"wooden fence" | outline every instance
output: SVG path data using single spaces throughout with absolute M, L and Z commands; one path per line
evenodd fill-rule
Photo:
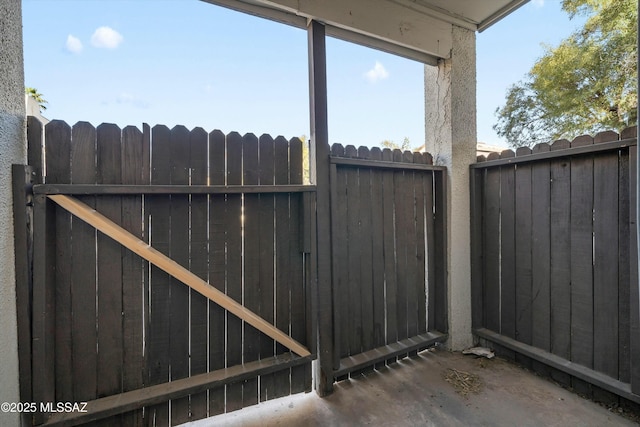
M 446 291 L 445 199 L 444 167 L 433 166 L 431 156 L 427 154 L 385 149 L 347 146 L 336 144 L 331 149 L 330 165 L 332 257 L 334 333 L 334 375 L 339 378 L 368 366 L 381 365 L 445 340 L 447 330 Z
M 28 118 L 29 166 L 14 165 L 14 191 L 21 400 L 46 404 L 34 414 L 24 414 L 24 425 L 74 425 L 93 422 L 103 425 L 173 425 L 247 407 L 262 401 L 312 389 L 311 360 L 316 358 L 316 337 L 327 336 L 333 345 L 329 364 L 318 363 L 331 384 L 355 371 L 382 366 L 446 339 L 445 168 L 432 165 L 429 154 L 334 146 L 331 155 L 319 160 L 327 166 L 329 188 L 321 188 L 329 202 L 330 230 L 321 237 L 317 217 L 320 186 L 303 185 L 302 143 L 298 140 L 193 129 L 143 126 L 143 130 L 80 122 L 73 126 L 55 120 L 44 126 L 36 119 Z M 322 291 L 333 296 L 322 325 L 316 301 L 321 265 L 330 265 L 331 280 Z M 57 402 L 88 402 L 84 412 L 55 412 Z M 329 257 L 319 257 L 320 239 L 328 250 Z
M 637 257 L 635 236 L 636 174 L 637 143 L 636 128 L 629 128 L 620 135 L 610 132 L 547 144 L 489 155 L 471 167 L 472 191 L 472 238 L 473 322 L 475 333 L 509 355 L 585 394 L 602 399 L 618 399 L 609 393 L 640 403 L 640 337 Z
M 302 145 L 299 140 L 221 132 L 161 126 L 139 129 L 105 124 L 95 127 L 81 121 L 72 127 L 58 120 L 45 127 L 30 117 L 28 134 L 35 206 L 33 254 L 32 382 L 29 399 L 36 402 L 88 402 L 87 413 L 73 414 L 38 412 L 34 424 L 73 424 L 107 417 L 104 425 L 172 425 L 245 407 L 265 400 L 311 389 L 310 357 L 296 357 L 287 348 L 254 327 L 246 308 L 303 346 L 314 348 L 309 309 L 313 273 L 309 268 L 312 251 L 307 241 L 314 187 L 302 185 Z M 61 207 L 58 196 L 76 202 L 105 216 L 100 220 L 128 235 L 136 254 Z M 174 277 L 180 268 L 206 286 L 244 306 L 239 312 L 243 320 Z M 152 259 L 137 256 L 145 251 L 155 251 L 179 264 L 164 270 Z M 22 349 L 31 341 L 23 333 Z

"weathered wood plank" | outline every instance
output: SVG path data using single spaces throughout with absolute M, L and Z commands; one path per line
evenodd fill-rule
M 244 257 L 243 261 L 244 273 L 243 299 L 244 306 L 261 316 L 260 305 L 262 287 L 260 281 L 260 237 L 259 208 L 259 195 L 244 195 L 243 219 L 244 229 Z M 242 164 L 243 184 L 259 184 L 258 139 L 254 134 L 245 134 L 242 140 Z M 244 349 L 243 362 L 249 362 L 258 360 L 260 356 L 260 332 L 247 323 L 243 324 L 243 343 Z M 243 385 L 243 407 L 257 404 L 259 399 L 258 384 L 258 377 L 246 380 Z
M 122 320 L 122 262 L 120 245 L 104 235 L 97 234 L 97 325 L 98 335 L 97 394 L 98 398 L 121 392 L 123 363 Z M 97 183 L 114 184 L 121 184 L 121 129 L 115 125 L 102 123 L 96 130 Z M 106 217 L 118 224 L 122 224 L 122 213 L 121 198 L 117 196 L 105 196 L 96 199 L 96 209 Z
M 14 259 L 15 271 L 16 306 L 17 328 L 19 396 L 21 402 L 32 402 L 32 347 L 31 343 L 32 337 L 32 260 L 30 255 L 33 245 L 31 234 L 33 230 L 33 213 L 32 209 L 33 203 L 32 195 L 27 192 L 33 181 L 33 167 L 13 164 L 12 169 L 12 190 L 15 260 Z M 21 416 L 21 422 L 26 425 L 31 422 L 31 414 L 23 414 Z
M 500 288 L 500 242 L 501 236 L 499 228 L 500 224 L 501 197 L 500 188 L 501 183 L 500 178 L 501 171 L 497 169 L 487 169 L 484 178 L 484 202 L 483 207 L 484 229 L 483 240 L 484 244 L 483 251 L 484 271 L 483 284 L 484 320 L 483 324 L 486 328 L 496 331 L 500 331 L 500 299 L 501 295 Z M 503 287 L 515 286 L 514 282 L 502 282 Z
M 415 217 L 416 243 L 415 258 L 416 272 L 415 289 L 416 297 L 415 301 L 417 318 L 415 328 L 415 335 L 427 332 L 426 319 L 426 269 L 429 267 L 426 259 L 426 217 L 428 212 L 432 213 L 432 207 L 425 203 L 431 202 L 426 197 L 426 190 L 427 178 L 430 178 L 432 172 L 415 172 L 414 177 Z M 414 161 L 419 164 L 424 164 L 426 160 L 422 153 L 414 153 Z
M 405 173 L 405 178 L 407 183 L 406 202 L 407 237 L 406 244 L 406 266 L 407 270 L 406 295 L 407 323 L 407 337 L 414 336 L 417 332 L 417 303 L 416 284 L 418 277 L 416 259 L 416 221 L 415 214 L 416 210 L 415 181 L 415 172 L 407 170 Z M 412 163 L 414 159 L 413 153 L 407 150 L 403 152 L 403 162 L 408 163 Z
M 150 308 L 147 367 L 149 385 L 160 384 L 169 381 L 170 349 L 170 314 L 171 310 L 170 295 L 170 276 L 156 266 L 152 266 L 150 274 Z M 150 220 L 147 231 L 150 242 L 156 250 L 168 256 L 170 248 L 170 196 L 156 196 L 145 199 L 146 206 Z M 170 159 L 170 131 L 166 126 L 158 125 L 151 128 L 151 184 L 168 184 L 171 172 Z M 147 409 L 150 414 L 145 414 L 145 418 L 152 419 L 159 425 L 169 425 L 169 401 Z
M 385 343 L 389 344 L 398 341 L 397 322 L 397 267 L 396 258 L 394 210 L 395 203 L 394 180 L 394 173 L 386 169 L 383 173 L 383 227 L 382 231 L 383 235 L 384 265 L 385 290 L 386 332 Z M 393 161 L 393 155 L 390 149 L 384 149 L 382 153 L 383 160 L 388 161 Z
M 593 358 L 593 368 L 614 378 L 618 377 L 618 357 L 619 335 L 618 331 L 619 311 L 619 299 L 618 264 L 619 260 L 618 241 L 618 152 L 607 152 L 594 156 L 593 167 L 593 232 L 594 242 L 593 287 L 593 314 L 595 321 L 593 327 L 593 343 L 594 347 Z M 595 143 L 601 142 L 596 138 Z
M 309 61 L 311 129 L 310 170 L 311 182 L 318 185 L 316 217 L 317 257 L 317 290 L 318 332 L 318 356 L 316 389 L 320 396 L 324 396 L 332 392 L 334 379 L 333 372 L 333 322 L 332 318 L 331 249 L 329 163 L 329 152 L 327 106 L 326 47 L 325 38 L 325 26 L 318 21 L 311 21 L 308 26 L 308 57 Z
M 500 168 L 501 180 L 501 235 L 500 239 L 501 251 L 501 320 L 500 330 L 503 335 L 515 339 L 516 337 L 516 272 L 515 247 L 516 243 L 515 230 L 515 167 L 511 166 L 504 166 Z M 515 156 L 514 152 L 510 150 L 506 150 L 501 153 L 501 158 L 510 158 Z M 508 357 L 515 358 L 515 354 L 509 354 Z
M 359 269 L 359 280 L 361 313 L 362 317 L 361 351 L 366 351 L 374 348 L 373 339 L 373 328 L 374 324 L 373 309 L 373 285 L 372 262 L 372 235 L 378 231 L 372 229 L 372 222 L 371 213 L 372 209 L 371 194 L 371 183 L 372 173 L 371 169 L 361 167 L 358 171 L 359 220 L 358 229 L 358 238 L 360 242 L 360 262 L 359 266 L 353 266 L 354 269 Z M 358 158 L 369 159 L 371 154 L 367 147 L 358 147 Z
M 190 219 L 191 225 L 190 248 L 190 271 L 205 281 L 209 279 L 208 265 L 209 261 L 208 199 L 208 195 L 191 195 L 191 204 Z M 191 360 L 189 373 L 190 377 L 206 373 L 208 362 L 208 299 L 196 292 L 190 292 L 190 304 L 191 308 L 190 327 L 191 332 L 190 347 Z M 201 128 L 195 128 L 190 133 L 189 139 L 190 151 L 190 158 L 189 163 L 191 171 L 190 185 L 205 185 L 208 181 L 208 134 Z M 190 419 L 195 420 L 207 417 L 208 406 L 206 390 L 205 392 L 190 395 Z
M 482 207 L 484 190 L 483 179 L 484 173 L 480 170 L 474 170 L 470 170 L 471 240 L 471 288 L 472 310 L 472 328 L 476 329 L 481 327 L 484 320 L 484 302 L 482 298 L 483 294 L 483 227 Z M 433 246 L 432 240 L 430 237 L 428 241 L 429 255 L 429 283 L 432 284 L 431 262 L 432 258 L 431 254 Z M 432 326 L 433 322 L 432 317 L 431 298 L 429 298 L 429 308 L 428 312 L 429 320 L 428 324 Z M 427 235 L 430 236 L 432 233 L 428 227 Z M 429 220 L 426 225 L 429 227 Z
M 631 360 L 630 343 L 630 323 L 631 319 L 630 308 L 631 289 L 630 276 L 630 224 L 629 163 L 629 149 L 620 150 L 618 161 L 618 228 L 617 232 L 618 240 L 618 299 L 619 303 L 618 334 L 618 379 L 624 382 L 630 383 L 630 364 Z
M 435 286 L 434 290 L 435 296 L 435 308 L 436 312 L 435 321 L 435 330 L 441 333 L 448 333 L 448 298 L 447 294 L 448 282 L 448 272 L 447 228 L 447 176 L 445 171 L 435 172 L 434 182 L 435 202 L 434 225 L 435 242 L 434 246 L 435 250 Z
M 532 219 L 531 215 L 532 199 L 532 170 L 530 164 L 517 166 L 515 181 L 515 254 L 516 324 L 516 339 L 526 344 L 532 343 L 532 263 L 531 253 L 532 243 L 531 239 L 532 231 Z M 517 156 L 526 155 L 531 152 L 529 148 L 519 148 L 516 153 Z
M 288 271 L 290 260 L 289 256 L 291 240 L 289 233 L 289 198 L 287 194 L 276 194 L 275 199 L 275 315 L 276 326 L 281 330 L 289 331 L 290 325 L 290 299 L 291 285 Z M 287 184 L 289 180 L 288 163 L 289 152 L 288 147 L 288 141 L 281 136 L 274 139 L 274 174 L 275 184 Z M 275 373 L 274 379 L 273 398 L 290 395 L 290 371 Z M 285 349 L 280 345 L 276 345 L 276 354 L 284 353 Z
M 348 355 L 360 354 L 362 342 L 362 312 L 360 286 L 361 286 L 360 263 L 362 251 L 362 243 L 359 235 L 360 195 L 358 184 L 358 169 L 352 168 L 345 170 L 346 178 L 347 232 L 347 244 L 348 242 L 346 272 L 348 277 L 347 292 L 348 307 L 346 309 L 343 324 L 347 330 L 348 338 Z M 357 157 L 357 149 L 352 145 L 347 145 L 345 149 L 345 156 L 353 158 Z
M 97 420 L 140 408 L 146 405 L 154 405 L 170 399 L 180 398 L 189 394 L 202 392 L 209 388 L 219 388 L 229 383 L 236 382 L 262 374 L 267 374 L 274 371 L 308 362 L 308 357 L 298 358 L 288 354 L 210 372 L 187 378 L 144 388 L 87 402 L 86 412 L 59 412 L 47 422 L 45 426 L 72 426 Z
M 69 269 L 71 274 L 70 291 L 71 300 L 69 306 L 72 323 L 72 354 L 69 360 L 64 353 L 57 355 L 62 358 L 61 365 L 65 365 L 57 375 L 73 379 L 74 401 L 84 401 L 96 398 L 98 384 L 97 377 L 99 360 L 96 351 L 98 344 L 97 328 L 96 285 L 96 234 L 95 229 L 74 217 L 71 222 L 73 236 L 71 244 L 71 262 L 59 260 L 59 272 Z M 96 183 L 97 176 L 96 165 L 96 143 L 97 133 L 95 128 L 87 122 L 79 122 L 72 128 L 71 183 Z M 95 197 L 85 197 L 82 201 L 92 208 L 96 207 Z M 58 292 L 63 292 L 67 285 L 59 281 Z M 58 306 L 62 311 L 67 303 L 60 300 Z M 69 266 L 61 269 L 63 262 Z M 65 238 L 58 234 L 58 241 Z M 64 371 L 71 368 L 70 374 Z M 50 152 L 47 148 L 47 159 Z M 59 233 L 65 233 L 62 228 Z
M 189 289 L 172 277 L 170 286 L 171 316 L 169 347 L 170 347 L 171 381 L 185 378 L 189 376 L 189 326 L 190 322 Z M 185 268 L 189 268 L 189 195 L 171 195 L 170 242 L 170 253 L 173 260 Z M 190 131 L 183 126 L 175 126 L 171 131 L 169 143 L 170 161 L 170 184 L 183 185 L 189 185 L 190 165 Z M 171 400 L 171 425 L 181 424 L 189 420 L 189 398 Z
M 302 219 L 303 212 L 302 205 L 302 194 L 290 194 L 290 216 L 289 231 L 291 235 L 290 254 L 290 265 L 291 301 L 291 322 L 290 329 L 292 338 L 308 347 L 307 332 L 306 296 L 304 266 L 302 239 L 303 226 Z M 289 184 L 303 184 L 303 159 L 302 142 L 297 138 L 292 138 L 289 142 Z M 297 393 L 311 390 L 311 363 L 291 368 L 291 393 Z
M 571 354 L 571 318 L 570 235 L 570 224 L 571 200 L 570 193 L 571 171 L 569 158 L 552 160 L 550 167 L 551 180 L 550 195 L 550 232 L 552 237 L 550 244 L 550 326 L 552 331 L 550 343 L 550 352 L 568 360 Z M 565 385 L 570 386 L 570 377 L 563 373 L 552 373 L 553 378 Z M 559 150 L 569 147 L 569 140 L 555 141 L 551 147 L 552 151 Z
M 224 219 L 226 226 L 226 242 L 227 246 L 226 261 L 226 294 L 236 302 L 242 303 L 242 224 L 241 220 L 242 208 L 242 195 L 228 195 L 225 202 L 226 209 Z M 227 184 L 242 185 L 242 137 L 235 131 L 226 136 Z M 242 321 L 227 312 L 227 343 L 226 354 L 227 367 L 242 363 Z M 234 410 L 241 409 L 243 400 L 242 395 L 243 388 L 242 383 L 230 384 L 226 386 L 226 411 L 230 412 Z
M 571 276 L 571 360 L 589 368 L 593 368 L 593 243 L 592 239 L 593 225 L 593 156 L 585 156 L 571 159 Z M 584 135 L 573 140 L 570 146 L 575 147 L 589 146 L 593 144 L 593 138 Z M 590 396 L 591 388 L 586 384 L 574 381 L 574 386 L 578 391 Z
M 56 231 L 56 208 L 53 203 L 48 203 L 47 199 L 42 196 L 35 196 L 34 201 L 34 235 L 42 237 L 34 240 L 33 289 L 33 319 L 32 334 L 33 362 L 32 366 L 34 378 L 39 378 L 37 383 L 33 384 L 32 395 L 35 402 L 49 402 L 55 400 L 56 380 L 55 376 L 56 368 L 55 348 L 56 326 L 56 285 L 55 281 L 56 261 L 55 253 Z M 46 418 L 46 414 L 38 413 L 34 415 L 34 423 L 38 424 L 43 422 Z
M 221 292 L 226 292 L 226 240 L 225 207 L 225 195 L 212 195 L 209 200 L 210 254 L 209 283 Z M 225 368 L 226 348 L 226 311 L 212 301 L 209 304 L 209 370 L 213 371 Z M 219 129 L 209 133 L 209 152 L 210 184 L 215 185 L 224 185 L 226 181 L 226 171 L 225 167 L 226 151 L 225 135 Z M 221 387 L 209 390 L 209 416 L 225 413 L 225 385 Z
M 144 337 L 145 319 L 148 319 L 148 313 L 145 309 L 144 297 L 148 292 L 148 281 L 144 275 L 149 266 L 136 255 L 125 248 L 121 248 L 122 266 L 122 308 L 123 316 L 122 391 L 125 392 L 142 388 L 145 380 Z M 142 132 L 134 126 L 127 126 L 122 131 L 122 149 L 121 183 L 126 184 L 141 184 L 149 181 L 149 161 L 144 156 L 150 152 L 145 147 L 145 140 Z M 144 221 L 142 207 L 143 200 L 142 196 L 127 196 L 122 198 L 122 227 L 140 239 L 145 239 L 143 228 Z M 123 424 L 137 426 L 142 425 L 143 419 L 143 410 L 137 410 L 122 416 Z
M 260 235 L 259 242 L 260 253 L 259 262 L 259 279 L 261 286 L 260 305 L 261 315 L 268 323 L 275 324 L 275 313 L 274 309 L 275 287 L 274 251 L 275 233 L 274 225 L 275 217 L 275 199 L 273 194 L 259 194 L 259 231 Z M 259 137 L 259 185 L 273 185 L 275 173 L 274 165 L 274 141 L 270 135 L 264 134 Z M 271 399 L 274 393 L 274 374 L 260 376 L 260 401 Z M 275 341 L 264 334 L 260 334 L 260 359 L 272 357 L 275 353 Z
M 531 174 L 532 180 L 531 229 L 532 233 L 531 237 L 532 293 L 532 345 L 547 351 L 551 349 L 550 322 L 551 318 L 550 307 L 550 246 L 551 242 L 550 225 L 550 185 L 551 181 L 550 172 L 550 162 L 543 161 L 533 165 Z M 538 144 L 533 149 L 533 153 L 550 151 L 550 146 L 546 144 Z
M 330 166 L 331 176 L 331 239 L 333 298 L 333 312 L 335 328 L 332 338 L 334 342 L 333 367 L 337 370 L 341 358 L 349 354 L 349 334 L 347 329 L 349 300 L 348 295 L 348 272 L 347 265 L 348 247 L 347 232 L 348 228 L 347 217 L 347 178 L 346 171 L 333 164 Z M 332 156 L 344 156 L 344 147 L 339 144 L 333 144 L 331 148 Z
M 638 225 L 636 221 L 637 217 L 638 167 L 637 146 L 629 147 L 629 180 L 630 230 L 630 312 L 631 319 L 630 324 L 630 351 L 631 355 L 635 355 L 640 354 L 640 290 L 638 272 L 638 250 L 637 229 Z M 634 394 L 640 395 L 640 362 L 638 362 L 637 357 L 632 357 L 630 369 L 631 383 L 631 389 Z
M 371 178 L 371 221 L 372 255 L 372 287 L 373 309 L 373 347 L 379 347 L 385 344 L 385 320 L 384 277 L 383 214 L 383 176 L 382 171 L 373 170 Z M 382 152 L 379 148 L 375 147 L 371 149 L 370 156 L 371 160 L 382 161 Z
M 407 323 L 407 294 L 408 272 L 407 263 L 408 251 L 407 242 L 409 238 L 408 232 L 410 217 L 407 201 L 409 197 L 408 191 L 409 187 L 408 178 L 403 170 L 394 172 L 394 201 L 396 237 L 397 290 L 396 299 L 397 331 L 397 339 L 402 340 L 408 338 Z M 400 163 L 403 159 L 403 155 L 401 151 L 397 149 L 393 151 L 393 160 Z

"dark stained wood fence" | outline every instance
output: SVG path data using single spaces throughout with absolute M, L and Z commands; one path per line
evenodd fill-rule
M 289 350 L 125 248 L 47 199 L 50 194 L 71 194 L 308 347 L 314 348 L 307 301 L 312 293 L 311 247 L 303 248 L 309 220 L 314 187 L 302 186 L 302 143 L 296 138 L 288 141 L 281 137 L 228 134 L 181 127 L 123 128 L 107 124 L 95 127 L 81 121 L 72 127 L 61 121 L 53 121 L 44 128 L 30 117 L 28 137 L 34 175 L 35 219 L 33 301 L 32 400 L 39 402 L 89 402 L 89 414 L 80 415 L 37 413 L 34 424 L 76 423 L 104 418 L 103 425 L 172 425 L 242 408 L 265 400 L 312 389 L 310 359 L 293 357 Z
M 444 220 L 445 169 L 432 165 L 431 155 L 406 151 L 361 147 L 332 145 L 330 162 L 332 258 L 334 334 L 334 375 L 339 379 L 350 373 L 390 362 L 445 340 L 447 330 Z
M 473 322 L 475 334 L 495 345 L 506 354 L 588 395 L 607 400 L 616 399 L 613 394 L 640 403 L 640 338 L 637 257 L 635 237 L 635 170 L 637 151 L 636 128 L 629 128 L 620 135 L 609 132 L 546 144 L 488 155 L 472 166 L 472 230 Z
M 363 369 L 374 369 L 447 339 L 445 168 L 433 165 L 430 154 L 334 146 L 331 155 L 321 159 L 329 173 L 329 188 L 322 188 L 329 202 L 330 229 L 321 240 L 318 235 L 316 196 L 321 187 L 303 185 L 302 144 L 297 138 L 245 135 L 163 126 L 136 128 L 53 121 L 44 127 L 37 119 L 28 118 L 29 166 L 14 166 L 18 296 L 21 395 L 26 402 L 88 402 L 85 413 L 56 413 L 52 407 L 40 407 L 26 425 L 73 425 L 92 422 L 102 425 L 173 425 L 242 408 L 285 395 L 311 390 L 311 360 L 316 358 L 316 340 L 323 330 L 333 344 L 329 366 L 321 365 L 330 384 Z M 330 265 L 331 283 L 321 290 L 334 296 L 321 323 L 315 298 L 321 265 Z M 320 240 L 329 243 L 327 260 L 318 258 Z

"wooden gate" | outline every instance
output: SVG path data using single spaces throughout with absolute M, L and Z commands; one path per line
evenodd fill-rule
M 312 251 L 307 239 L 314 186 L 302 186 L 302 145 L 300 140 L 224 133 L 159 126 L 142 131 L 105 124 L 96 128 L 83 121 L 72 127 L 58 120 L 43 127 L 37 120 L 29 119 L 29 149 L 34 208 L 33 271 L 33 324 L 21 327 L 22 349 L 31 341 L 32 385 L 24 385 L 27 401 L 40 402 L 33 424 L 77 424 L 104 418 L 106 425 L 172 425 L 245 407 L 265 400 L 311 389 L 312 332 L 309 313 Z M 56 411 L 58 402 L 86 402 L 86 406 L 70 413 Z M 32 329 L 31 340 L 24 335 Z
M 321 290 L 332 292 L 331 325 L 320 324 L 315 300 L 319 273 L 316 186 L 303 185 L 303 147 L 300 140 L 248 135 L 162 126 L 135 128 L 103 124 L 96 128 L 82 121 L 72 127 L 59 120 L 43 126 L 37 119 L 28 118 L 29 166 L 14 166 L 14 177 L 21 400 L 39 405 L 23 417 L 26 425 L 74 425 L 92 422 L 107 425 L 173 425 L 235 410 L 292 393 L 312 390 L 311 360 L 316 358 L 317 330 L 328 331 L 334 349 L 330 363 L 318 362 L 331 384 L 358 370 L 379 367 L 447 339 L 445 247 L 445 172 L 425 154 L 335 145 L 329 158 L 330 196 L 330 256 L 322 262 L 331 266 L 331 282 Z M 64 403 L 81 405 L 67 412 Z
M 334 321 L 334 378 L 340 379 L 351 373 L 384 365 L 445 340 L 447 329 L 445 256 L 445 167 L 433 166 L 430 154 L 396 150 L 360 147 L 333 145 L 330 160 L 333 307 Z

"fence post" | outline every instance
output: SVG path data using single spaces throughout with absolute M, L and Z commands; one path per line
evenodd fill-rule
M 311 126 L 310 171 L 311 180 L 317 187 L 316 213 L 317 217 L 316 227 L 317 231 L 317 283 L 318 297 L 317 301 L 318 323 L 318 366 L 316 390 L 320 396 L 325 396 L 333 392 L 333 340 L 331 264 L 330 241 L 330 221 L 329 154 L 328 133 L 325 28 L 323 24 L 312 20 L 308 26 L 308 43 L 310 90 L 310 122 Z
M 16 304 L 18 336 L 19 376 L 20 400 L 24 402 L 32 402 L 31 385 L 31 292 L 32 288 L 30 254 L 32 246 L 32 209 L 33 203 L 30 188 L 33 183 L 32 167 L 23 165 L 12 165 L 13 193 L 14 233 L 16 284 Z M 29 413 L 22 413 L 22 423 L 28 426 Z

